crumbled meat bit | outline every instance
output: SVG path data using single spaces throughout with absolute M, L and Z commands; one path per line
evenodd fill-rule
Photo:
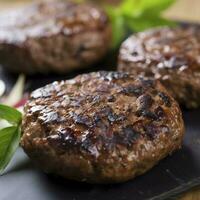
M 176 67 L 180 68 L 182 66 L 187 66 L 188 61 L 183 57 L 185 56 L 175 56 L 171 57 L 168 61 L 167 59 L 164 63 L 164 66 L 170 68 L 178 68 Z
M 151 140 L 155 139 L 157 135 L 161 134 L 165 134 L 169 132 L 169 128 L 167 126 L 163 125 L 164 126 L 158 126 L 153 124 L 149 124 L 144 127 L 145 131 L 145 133 Z
M 59 132 L 55 135 L 51 135 L 47 137 L 47 139 L 50 143 L 51 144 L 56 146 L 57 148 L 66 149 L 72 148 L 74 144 L 77 144 L 77 139 L 75 137 L 74 131 L 72 129 L 68 128 L 67 129 L 59 130 Z
M 123 74 L 119 72 L 110 72 L 108 75 L 107 72 L 103 71 L 102 71 L 99 73 L 101 74 L 99 75 L 104 77 L 104 80 L 111 81 L 112 80 L 125 79 L 129 77 L 127 73 L 123 73 Z
M 122 89 L 121 91 L 122 93 L 127 95 L 128 96 L 132 96 L 132 95 L 136 96 L 140 96 L 143 92 L 143 88 L 140 86 L 132 85 L 128 85 L 130 86 L 127 86 L 123 88 Z
M 93 126 L 93 122 L 91 117 L 90 117 L 85 114 L 80 114 L 78 115 L 74 113 L 73 116 L 74 122 L 78 124 L 85 125 L 85 126 L 92 127 Z
M 159 92 L 158 94 L 159 96 L 163 101 L 166 106 L 169 107 L 171 106 L 171 101 L 170 97 L 163 92 Z
M 31 97 L 37 99 L 35 98 L 40 98 L 47 97 L 51 96 L 51 91 L 49 90 L 46 89 L 48 88 L 44 89 L 38 89 L 34 91 L 31 95 Z
M 128 146 L 128 147 L 132 146 L 133 143 L 137 141 L 137 140 L 140 136 L 140 134 L 134 130 L 132 126 L 126 126 L 125 128 L 124 126 L 119 134 L 117 140 L 118 138 L 118 143 L 124 145 Z
M 91 102 L 94 104 L 95 104 L 99 103 L 101 99 L 100 95 L 96 95 L 95 97 L 91 98 Z
M 39 120 L 42 120 L 42 123 L 46 124 L 49 123 L 53 123 L 61 121 L 57 112 L 51 111 L 49 112 L 43 113 L 43 115 L 38 117 Z
M 149 88 L 150 88 L 154 87 L 155 83 L 155 81 L 149 78 L 147 80 L 145 77 L 145 79 L 142 77 L 140 77 L 140 80 L 143 86 Z
M 116 99 L 112 94 L 110 97 L 109 95 L 107 99 L 108 101 L 109 102 L 115 102 L 116 100 Z
M 114 113 L 109 113 L 108 118 L 109 121 L 111 122 L 115 122 L 122 121 L 126 119 L 126 116 L 122 114 L 118 115 Z
M 160 106 L 159 106 L 154 110 L 156 111 L 154 111 L 156 115 L 158 118 L 158 120 L 160 120 L 165 117 L 165 113 L 162 107 Z
M 148 110 L 139 110 L 135 112 L 137 113 L 135 114 L 139 117 L 142 116 L 149 119 L 153 120 L 157 120 L 158 118 L 155 113 L 152 112 Z
M 139 97 L 140 108 L 138 109 L 143 110 L 149 109 L 152 105 L 154 100 L 152 98 L 149 94 L 146 94 Z

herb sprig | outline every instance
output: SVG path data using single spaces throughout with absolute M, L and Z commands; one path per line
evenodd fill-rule
M 122 0 L 122 2 L 117 6 L 109 6 L 107 5 L 105 6 L 107 13 L 110 17 L 112 26 L 113 34 L 113 47 L 117 47 L 123 39 L 125 39 L 127 32 L 135 32 L 142 31 L 149 28 L 157 26 L 173 26 L 176 24 L 175 23 L 162 17 L 162 12 L 164 11 L 173 4 L 176 0 Z
M 16 150 L 19 145 L 19 143 L 21 135 L 21 128 L 22 114 L 17 110 L 11 107 L 4 105 L 0 104 L 0 118 L 1 120 L 5 120 L 8 122 L 8 126 L 0 130 L 0 175 L 2 175 L 6 167 L 10 161 L 14 154 Z

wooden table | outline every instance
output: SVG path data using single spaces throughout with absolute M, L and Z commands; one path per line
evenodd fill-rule
M 200 23 L 200 0 L 177 0 L 177 1 L 165 14 L 165 16 L 173 19 L 185 21 L 198 22 Z M 11 9 L 20 6 L 29 2 L 28 0 L 0 0 L 0 11 L 6 9 Z M 180 197 L 180 200 L 200 200 L 200 189 L 195 189 L 185 194 Z

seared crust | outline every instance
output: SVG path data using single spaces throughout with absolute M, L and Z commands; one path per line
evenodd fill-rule
M 145 172 L 151 168 L 160 160 L 177 149 L 181 147 L 184 130 L 184 125 L 181 112 L 177 103 L 167 92 L 159 82 L 140 77 L 136 80 L 134 76 L 125 73 L 115 72 L 98 72 L 88 74 L 80 75 L 73 79 L 60 82 L 56 82 L 34 91 L 25 107 L 25 113 L 22 128 L 23 135 L 21 140 L 21 144 L 25 151 L 36 164 L 46 172 L 62 176 L 69 179 L 94 183 L 103 183 L 122 182 L 130 179 Z
M 164 84 L 171 94 L 178 102 L 189 108 L 194 108 L 200 106 L 200 57 L 199 59 L 200 51 L 200 28 L 196 26 L 190 26 L 186 28 L 181 27 L 175 28 L 161 28 L 148 31 L 134 35 L 127 39 L 122 45 L 120 52 L 119 59 L 118 70 L 132 73 L 136 75 L 140 74 L 158 79 Z
M 60 73 L 66 72 L 71 70 L 88 66 L 96 62 L 105 55 L 109 48 L 111 40 L 111 30 L 107 16 L 102 10 L 94 6 L 87 4 L 80 4 L 59 0 L 51 0 L 47 1 L 37 2 L 23 9 L 0 15 L 0 62 L 3 66 L 11 71 L 15 72 L 34 73 L 38 72 L 43 73 L 53 72 Z

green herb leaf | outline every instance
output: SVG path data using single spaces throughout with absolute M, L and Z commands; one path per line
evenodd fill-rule
M 147 13 L 148 12 L 152 14 L 150 15 L 158 15 L 163 11 L 165 10 L 172 5 L 175 1 L 176 0 L 142 0 L 141 3 L 141 7 L 143 11 L 143 13 Z
M 125 36 L 126 31 L 124 25 L 124 18 L 116 11 L 118 10 L 112 10 L 112 8 L 108 7 L 107 6 L 107 10 L 110 16 L 110 18 L 112 26 L 113 37 L 112 40 L 113 38 L 112 44 L 113 48 L 117 47 L 117 45 L 118 47 L 121 41 Z
M 139 16 L 145 13 L 149 12 L 153 15 L 158 15 L 163 11 L 165 10 L 175 2 L 175 0 L 124 0 L 120 6 L 123 13 L 130 14 L 133 16 Z
M 0 104 L 0 118 L 3 119 L 2 121 L 1 122 L 3 123 L 2 126 L 6 125 L 6 123 L 3 120 L 8 121 L 7 126 L 9 126 L 0 130 L 0 176 L 10 161 L 16 150 L 19 145 L 20 138 L 21 132 L 20 127 L 21 125 L 22 115 L 20 112 L 13 108 L 5 105 Z M 11 123 L 14 126 L 10 126 Z
M 0 118 L 3 119 L 7 120 L 10 123 L 16 125 L 20 124 L 22 118 L 22 114 L 17 110 L 11 107 L 1 104 L 0 105 Z
M 11 126 L 0 130 L 0 174 L 1 176 L 3 172 L 6 167 L 10 161 L 16 150 L 19 145 L 20 138 L 21 134 L 20 132 L 20 128 L 15 126 Z
M 129 30 L 139 32 L 139 31 L 143 31 L 151 27 L 158 27 L 165 26 L 169 26 L 171 27 L 176 25 L 176 23 L 169 20 L 165 19 L 161 17 L 153 16 L 148 16 L 150 17 L 143 16 L 145 17 L 133 18 L 135 19 L 129 18 L 127 16 L 126 21 L 127 25 L 128 23 Z
M 142 31 L 149 28 L 157 26 L 173 26 L 176 24 L 162 17 L 162 12 L 165 10 L 175 2 L 175 0 L 123 0 L 121 4 L 118 5 L 120 6 L 110 6 L 109 9 L 106 9 L 108 14 L 110 17 L 113 29 L 113 47 L 117 47 L 120 42 L 124 39 L 124 37 L 128 31 Z

